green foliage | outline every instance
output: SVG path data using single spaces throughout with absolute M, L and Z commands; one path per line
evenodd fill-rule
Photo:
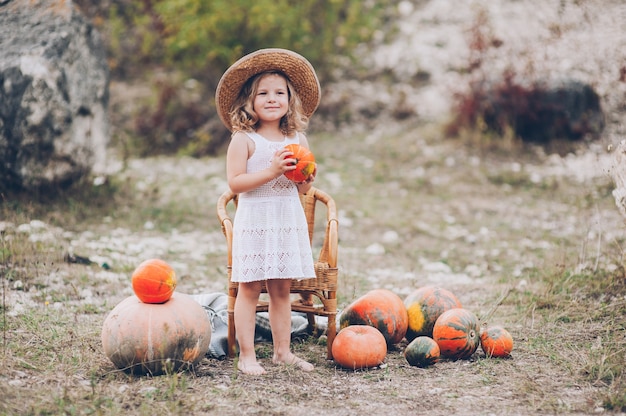
M 387 9 L 395 1 L 389 0 L 372 2 L 328 0 L 247 0 L 234 2 L 223 0 L 206 1 L 198 0 L 162 0 L 153 2 L 141 0 L 117 1 L 110 9 L 108 19 L 109 43 L 114 69 L 127 72 L 124 66 L 148 62 L 154 62 L 183 71 L 196 78 L 216 82 L 215 77 L 222 73 L 232 62 L 247 53 L 264 47 L 284 47 L 303 53 L 323 76 L 329 76 L 336 56 L 350 56 L 350 52 L 359 44 L 370 40 L 375 30 L 383 25 Z
M 77 4 L 95 23 L 103 34 L 108 50 L 109 64 L 113 78 L 152 87 L 150 96 L 143 96 L 133 103 L 134 112 L 112 108 L 112 123 L 117 126 L 116 138 L 128 157 L 178 153 L 195 156 L 214 154 L 227 142 L 229 134 L 220 124 L 210 123 L 217 119 L 214 107 L 214 91 L 223 72 L 235 61 L 246 54 L 262 48 L 279 47 L 293 50 L 306 56 L 316 69 L 322 83 L 330 80 L 337 65 L 355 64 L 352 53 L 358 46 L 371 40 L 374 33 L 386 24 L 397 0 L 368 1 L 348 0 L 243 0 L 234 2 L 223 0 L 113 0 L 103 3 L 86 0 L 76 0 Z M 197 83 L 191 92 L 184 86 L 189 79 Z

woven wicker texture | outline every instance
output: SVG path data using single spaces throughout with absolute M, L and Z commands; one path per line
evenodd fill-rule
M 337 265 L 338 239 L 338 226 L 337 211 L 335 203 L 331 196 L 313 186 L 305 195 L 301 195 L 301 200 L 307 220 L 310 240 L 313 241 L 315 226 L 315 209 L 318 202 L 322 203 L 326 208 L 326 220 L 324 238 L 315 265 L 316 279 L 292 280 L 291 293 L 299 294 L 299 298 L 293 301 L 291 307 L 292 311 L 307 313 L 310 333 L 314 333 L 316 329 L 315 315 L 328 318 L 327 337 L 327 358 L 332 360 L 332 344 L 336 335 L 337 295 L 338 270 Z M 236 349 L 236 336 L 234 322 L 234 307 L 238 289 L 238 283 L 231 281 L 232 265 L 232 231 L 233 223 L 229 213 L 229 208 L 234 209 L 237 203 L 237 197 L 230 190 L 223 193 L 217 201 L 217 215 L 226 238 L 227 248 L 228 300 L 228 357 L 234 357 Z M 268 311 L 268 302 L 260 300 L 257 306 L 257 312 Z M 264 283 L 261 293 L 267 293 Z
M 216 90 L 216 107 L 219 117 L 228 129 L 232 130 L 229 113 L 233 104 L 247 80 L 253 76 L 268 71 L 279 71 L 283 73 L 289 78 L 302 102 L 304 114 L 309 117 L 314 113 L 320 103 L 320 84 L 314 69 L 307 59 L 297 53 L 284 49 L 270 48 L 256 51 L 243 57 L 233 64 L 222 76 Z

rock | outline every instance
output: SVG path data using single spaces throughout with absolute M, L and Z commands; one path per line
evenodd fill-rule
M 107 113 L 109 76 L 104 46 L 99 35 L 92 26 L 69 1 L 37 0 L 13 0 L 0 2 L 0 161 L 0 190 L 38 189 L 45 190 L 48 186 L 70 184 L 93 172 L 103 172 L 106 164 L 106 149 L 109 139 Z

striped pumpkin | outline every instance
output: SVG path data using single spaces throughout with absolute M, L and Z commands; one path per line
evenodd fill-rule
M 453 359 L 465 359 L 470 357 L 477 349 L 480 343 L 480 328 L 479 321 L 475 314 L 466 309 L 460 308 L 454 308 L 443 313 L 437 320 L 433 328 L 433 338 L 439 346 L 442 356 Z
M 420 336 L 411 341 L 406 347 L 403 354 L 408 363 L 412 366 L 423 367 L 427 367 L 436 363 L 440 357 L 440 350 L 438 345 L 432 338 L 424 336 Z
M 481 328 L 480 338 L 481 342 L 481 347 L 487 357 L 496 357 L 501 358 L 508 357 L 513 349 L 513 339 L 510 333 L 502 327 L 497 325 L 495 326 L 489 326 L 486 328 Z
M 368 292 L 354 301 L 344 309 L 340 317 L 340 330 L 351 325 L 369 325 L 379 330 L 385 338 L 388 345 L 398 344 L 405 336 L 408 324 L 408 317 L 406 309 L 402 300 L 398 295 L 387 289 L 375 289 Z
M 415 290 L 405 298 L 404 302 L 408 315 L 408 326 L 406 334 L 406 339 L 410 342 L 420 336 L 425 336 L 432 337 L 433 326 L 440 315 L 444 312 L 450 309 L 463 307 L 455 295 L 446 289 L 434 286 L 424 286 Z

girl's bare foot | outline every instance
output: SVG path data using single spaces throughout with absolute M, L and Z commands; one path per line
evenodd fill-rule
M 309 372 L 313 370 L 314 366 L 310 363 L 298 357 L 295 354 L 291 353 L 284 357 L 279 357 L 275 355 L 272 360 L 274 364 L 279 364 L 292 365 L 297 367 L 303 371 Z
M 244 374 L 249 375 L 261 375 L 266 373 L 265 369 L 256 361 L 245 362 L 240 359 L 237 364 L 238 370 Z

